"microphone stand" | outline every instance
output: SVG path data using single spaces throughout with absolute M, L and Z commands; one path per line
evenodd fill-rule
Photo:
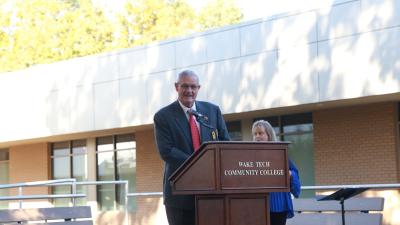
M 219 137 L 218 139 L 218 130 L 212 126 L 206 123 L 205 123 L 204 119 L 205 120 L 203 116 L 200 116 L 200 115 L 196 113 L 197 114 L 192 114 L 195 115 L 197 120 L 199 123 L 200 124 L 208 128 L 212 131 L 213 139 L 215 139 L 214 141 L 218 141 Z M 215 134 L 215 138 L 214 137 Z

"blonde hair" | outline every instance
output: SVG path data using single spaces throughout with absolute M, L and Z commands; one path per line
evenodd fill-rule
M 273 128 L 269 122 L 264 120 L 257 120 L 259 121 L 255 121 L 252 126 L 252 133 L 253 133 L 256 127 L 260 127 L 264 128 L 265 131 L 270 139 L 270 141 L 276 141 L 278 140 L 276 136 L 276 134 Z

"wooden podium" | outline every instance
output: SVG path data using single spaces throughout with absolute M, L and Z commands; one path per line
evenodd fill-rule
M 288 169 L 288 142 L 208 142 L 203 144 L 198 151 L 182 164 L 169 179 L 172 186 L 172 194 L 194 194 L 196 201 L 196 225 L 269 225 L 269 207 L 268 192 L 290 192 L 290 185 Z

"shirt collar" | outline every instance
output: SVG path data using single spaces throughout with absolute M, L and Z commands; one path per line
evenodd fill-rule
M 179 103 L 182 109 L 185 113 L 186 115 L 187 113 L 187 111 L 191 109 L 197 111 L 196 108 L 196 102 L 194 102 L 193 106 L 190 108 L 189 108 L 184 105 L 178 100 Z

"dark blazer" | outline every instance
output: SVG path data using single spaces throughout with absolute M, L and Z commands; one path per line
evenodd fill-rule
M 154 117 L 155 135 L 157 148 L 161 156 L 165 163 L 164 166 L 163 191 L 164 197 L 164 203 L 166 206 L 184 209 L 190 209 L 194 207 L 194 197 L 185 195 L 171 195 L 171 187 L 168 178 L 194 151 L 190 132 L 189 122 L 185 114 L 178 101 L 176 101 L 156 112 Z M 230 140 L 224 119 L 218 106 L 207 102 L 196 101 L 196 110 L 200 113 L 207 117 L 206 123 L 218 131 L 218 140 L 225 141 Z M 212 129 L 200 124 L 200 130 L 201 142 L 209 141 L 213 141 Z

